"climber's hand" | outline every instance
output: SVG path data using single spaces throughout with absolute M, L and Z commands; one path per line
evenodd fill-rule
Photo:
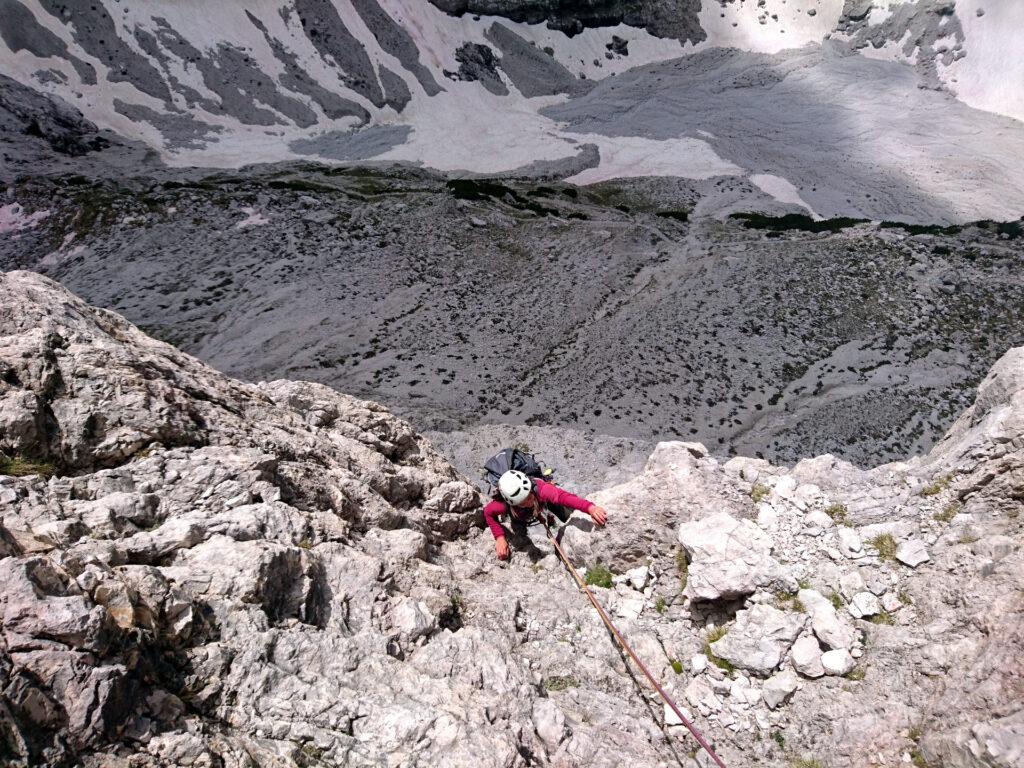
M 498 559 L 505 560 L 509 558 L 509 548 L 505 538 L 501 537 L 496 540 L 496 551 Z
M 588 513 L 597 525 L 602 526 L 607 522 L 607 513 L 603 508 L 595 504 L 588 509 Z

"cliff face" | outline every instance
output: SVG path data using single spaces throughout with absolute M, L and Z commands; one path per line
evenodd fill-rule
M 534 528 L 508 564 L 495 561 L 489 532 L 478 528 L 478 495 L 409 425 L 376 406 L 313 384 L 281 381 L 250 385 L 229 379 L 37 275 L 16 271 L 0 281 L 0 517 L 0 755 L 10 765 L 162 766 L 375 765 L 522 766 L 707 765 L 683 731 L 633 677 L 598 620 Z M 1024 495 L 1024 352 L 1014 349 L 992 370 L 971 407 L 929 455 L 864 471 L 826 455 L 785 468 L 742 457 L 720 463 L 697 443 L 661 443 L 640 476 L 594 495 L 611 515 L 604 531 L 575 516 L 561 535 L 569 554 L 598 581 L 598 561 L 612 572 L 610 586 L 594 588 L 633 645 L 731 765 L 785 765 L 807 759 L 831 766 L 914 763 L 959 766 L 1018 766 L 1024 758 L 1024 675 L 1018 654 L 1024 635 L 1021 511 Z

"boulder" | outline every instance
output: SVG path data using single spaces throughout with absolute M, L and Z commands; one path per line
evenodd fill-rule
M 882 607 L 879 600 L 873 593 L 865 591 L 855 595 L 848 605 L 848 612 L 855 618 L 867 618 L 881 613 Z
M 826 651 L 821 657 L 821 663 L 826 675 L 841 676 L 850 672 L 856 666 L 856 661 L 848 651 L 844 649 Z
M 791 670 L 786 669 L 771 676 L 764 684 L 762 690 L 762 695 L 767 706 L 773 710 L 788 700 L 797 689 L 799 682 L 797 675 Z
M 706 601 L 735 598 L 751 594 L 759 587 L 769 583 L 779 575 L 779 565 L 770 555 L 772 545 L 771 538 L 754 523 L 745 519 L 738 520 L 725 513 L 718 514 L 680 526 L 678 540 L 685 550 L 689 559 L 688 582 L 684 594 L 693 600 Z
M 841 619 L 831 602 L 815 590 L 801 589 L 798 593 L 798 598 L 811 617 L 811 626 L 814 633 L 821 642 L 830 649 L 847 648 L 851 647 L 856 639 L 856 632 L 854 628 Z
M 805 677 L 816 678 L 823 676 L 825 671 L 821 661 L 822 653 L 818 640 L 812 635 L 804 635 L 795 641 L 791 650 L 791 659 L 794 669 Z
M 784 656 L 806 624 L 805 614 L 782 611 L 768 605 L 758 604 L 747 610 L 738 611 L 735 622 L 724 637 L 714 642 L 710 646 L 715 655 L 728 661 L 738 668 L 748 670 L 760 676 L 766 676 L 779 666 Z

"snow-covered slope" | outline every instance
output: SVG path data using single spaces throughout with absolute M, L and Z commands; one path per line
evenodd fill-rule
M 655 13 L 621 13 L 624 21 L 653 18 L 648 24 L 591 27 L 566 35 L 573 18 L 526 24 L 537 16 L 516 2 L 484 4 L 508 16 L 451 15 L 422 0 L 254 0 L 226 3 L 0 0 L 0 73 L 71 104 L 98 126 L 153 147 L 168 165 L 221 167 L 309 158 L 327 161 L 402 161 L 446 171 L 550 173 L 584 184 L 618 176 L 667 175 L 698 179 L 722 176 L 768 178 L 780 201 L 802 203 L 813 185 L 794 170 L 809 161 L 798 153 L 802 142 L 829 144 L 869 132 L 873 141 L 855 146 L 891 185 L 887 190 L 849 180 L 842 163 L 824 168 L 828 197 L 843 201 L 838 212 L 861 214 L 853 199 L 900 194 L 900 185 L 925 179 L 935 202 L 933 218 L 1009 217 L 1024 206 L 1024 125 L 1004 117 L 1024 119 L 1024 91 L 1013 83 L 1024 59 L 1013 2 L 924 0 L 709 0 L 681 3 L 670 25 Z M 572 127 L 561 117 L 596 84 L 637 68 L 724 47 L 735 49 L 738 74 L 715 84 L 730 102 L 715 105 L 719 112 L 671 129 L 628 118 L 632 104 L 620 99 L 614 129 Z M 794 83 L 821 111 L 784 106 L 803 126 L 749 120 L 783 82 Z M 654 97 L 674 108 L 702 95 L 699 77 L 670 78 Z M 780 146 L 779 158 L 754 162 L 723 139 L 722 124 L 739 144 L 762 133 Z M 991 199 L 966 205 L 980 179 L 991 187 Z M 834 64 L 859 51 L 857 66 Z M 957 162 L 950 163 L 944 146 L 957 145 Z M 827 39 L 828 56 L 814 55 Z M 941 117 L 949 112 L 952 133 Z

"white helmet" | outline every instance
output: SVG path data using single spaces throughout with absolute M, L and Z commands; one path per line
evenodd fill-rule
M 522 503 L 533 489 L 532 482 L 522 471 L 510 470 L 502 474 L 498 483 L 499 492 L 506 502 L 514 506 Z

